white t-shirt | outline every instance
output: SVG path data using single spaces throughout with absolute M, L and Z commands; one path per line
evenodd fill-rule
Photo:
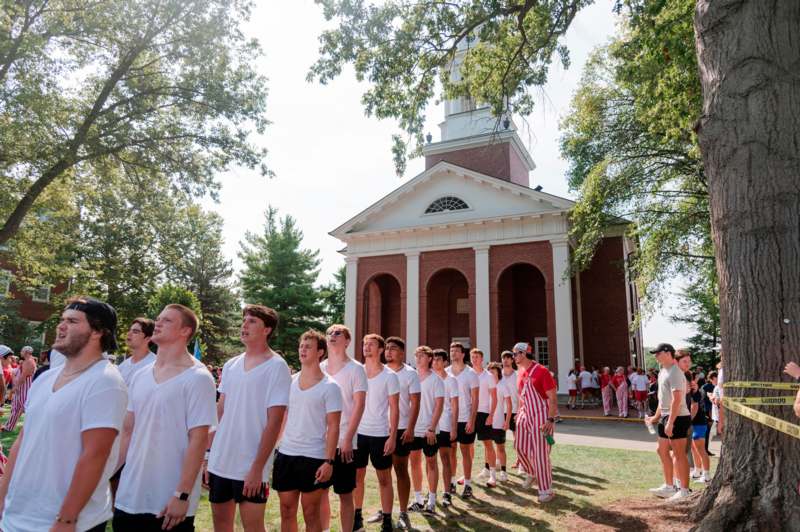
M 593 388 L 592 374 L 585 370 L 579 373 L 578 379 L 580 380 L 582 390 L 583 389 L 588 388 Z
M 632 387 L 636 391 L 648 391 L 649 387 L 649 380 L 646 375 L 642 375 L 638 374 L 633 374 L 630 378 Z
M 451 423 L 452 417 L 451 398 L 459 398 L 459 387 L 457 379 L 455 377 L 448 373 L 443 381 L 445 394 L 444 406 L 442 414 L 440 418 L 438 428 L 440 432 L 451 432 Z
M 66 361 L 66 357 L 62 353 L 52 348 L 49 355 L 50 369 L 54 369 L 63 365 Z
M 398 429 L 407 429 L 410 415 L 410 394 L 420 394 L 420 382 L 418 373 L 414 368 L 406 364 L 402 364 L 404 366 L 394 373 L 397 375 L 400 389 L 399 406 L 399 416 Z
M 149 364 L 155 362 L 156 356 L 154 353 L 150 352 L 137 363 L 133 362 L 131 357 L 126 358 L 118 367 L 119 371 L 122 376 L 126 386 L 130 386 L 131 379 L 135 373 L 145 367 Z
M 458 422 L 463 423 L 468 422 L 471 416 L 472 398 L 471 391 L 479 387 L 479 382 L 478 377 L 474 370 L 469 366 L 465 366 L 461 373 L 455 375 L 452 370 L 452 365 L 446 369 L 450 374 L 454 376 L 458 382 L 459 389 L 458 391 L 459 403 Z
M 366 392 L 368 388 L 368 382 L 365 370 L 363 365 L 355 360 L 350 359 L 336 374 L 328 373 L 332 380 L 338 384 L 342 393 L 343 402 L 340 426 L 340 446 L 343 438 L 349 427 L 354 405 L 354 395 L 358 392 Z M 357 448 L 357 431 L 353 434 L 352 445 L 353 449 Z M 323 371 L 328 372 L 328 360 L 321 362 L 321 367 Z
M 300 389 L 299 383 L 300 373 L 296 373 L 292 378 L 286 424 L 279 449 L 282 454 L 290 456 L 300 456 L 321 459 L 326 459 L 327 414 L 334 412 L 341 412 L 343 400 L 341 389 L 327 374 L 315 385 L 305 390 Z
M 719 408 L 718 403 L 712 400 L 712 421 L 719 422 Z M 722 388 L 719 384 L 714 387 L 713 393 L 712 391 L 712 396 L 716 401 L 720 401 L 722 397 Z
M 389 396 L 399 394 L 399 382 L 395 373 L 384 365 L 382 371 L 372 378 L 368 378 L 368 387 L 365 408 L 357 433 L 367 436 L 380 437 L 385 437 L 389 435 L 390 431 Z
M 106 361 L 100 361 L 54 392 L 52 388 L 63 368 L 45 371 L 32 385 L 27 395 L 24 435 L 5 501 L 5 509 L 0 526 L 6 532 L 48 530 L 54 522 L 69 488 L 82 448 L 81 433 L 90 429 L 112 428 L 121 433 L 127 401 L 127 394 L 124 382 L 116 367 Z M 113 475 L 119 452 L 119 437 L 116 437 L 100 479 L 78 517 L 76 530 L 87 530 L 112 518 L 112 505 L 108 479 Z
M 492 420 L 492 429 L 504 429 L 505 416 L 507 412 L 506 406 L 506 399 L 510 398 L 508 387 L 504 385 L 500 386 L 497 386 L 497 399 L 498 403 Z
M 600 384 L 599 373 L 596 369 L 595 371 L 593 371 L 591 375 L 592 377 L 592 387 L 596 388 L 600 388 Z
M 217 429 L 209 456 L 208 470 L 219 477 L 241 481 L 245 479 L 256 456 L 263 432 L 268 422 L 268 409 L 277 406 L 287 406 L 289 401 L 289 390 L 291 383 L 291 375 L 288 365 L 280 355 L 273 353 L 272 357 L 245 372 L 245 355 L 241 354 L 227 361 L 223 368 L 219 391 L 224 397 L 224 410 Z M 262 481 L 269 483 L 274 453 L 271 452 L 262 472 Z
M 136 373 L 131 381 L 128 411 L 134 413 L 134 427 L 116 497 L 115 507 L 125 512 L 133 514 L 159 514 L 173 495 L 180 480 L 184 457 L 189 442 L 188 433 L 192 428 L 216 425 L 216 389 L 213 378 L 204 365 L 194 359 L 194 366 L 161 383 L 156 382 L 154 376 L 154 363 Z M 200 475 L 199 473 L 189 496 L 188 516 L 195 514 L 200 496 Z
M 489 413 L 491 408 L 491 398 L 490 391 L 497 388 L 497 382 L 492 374 L 487 370 L 485 369 L 478 374 L 479 386 L 478 412 Z
M 577 383 L 576 385 L 577 378 L 575 374 L 574 373 L 570 373 L 567 377 L 567 385 L 568 383 L 567 389 L 570 390 L 577 390 Z
M 437 399 L 445 397 L 445 386 L 443 381 L 435 374 L 431 372 L 420 382 L 421 389 L 420 408 L 417 422 L 414 431 L 414 436 L 424 437 L 427 433 L 427 429 L 430 428 Z M 438 433 L 438 424 L 433 430 Z
M 516 369 L 515 371 L 508 375 L 504 375 L 502 381 L 501 379 L 501 384 L 507 386 L 508 391 L 512 400 L 512 413 L 516 414 L 518 410 L 519 397 L 518 388 L 518 377 Z

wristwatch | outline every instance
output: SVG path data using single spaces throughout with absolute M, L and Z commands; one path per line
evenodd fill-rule
M 56 522 L 64 524 L 74 524 L 77 522 L 77 518 L 71 519 L 69 519 L 62 517 L 59 513 L 56 517 Z
M 182 501 L 187 501 L 189 498 L 190 493 L 175 491 L 173 495 L 173 496 Z
M 334 459 L 325 459 L 325 463 L 332 466 L 334 463 Z
M 548 422 L 554 423 L 555 422 L 555 418 L 553 417 L 548 417 L 547 419 L 547 423 Z

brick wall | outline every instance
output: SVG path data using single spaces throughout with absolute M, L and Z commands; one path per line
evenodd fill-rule
M 363 360 L 361 345 L 363 336 L 371 331 L 365 330 L 370 326 L 380 325 L 383 329 L 385 320 L 392 334 L 397 334 L 395 320 L 399 320 L 399 335 L 405 338 L 406 326 L 405 320 L 406 310 L 406 257 L 402 254 L 396 254 L 374 257 L 363 257 L 358 260 L 357 277 L 356 323 L 353 339 L 356 359 Z M 399 303 L 397 299 L 397 292 L 389 288 L 389 281 L 381 275 L 387 275 L 393 277 L 399 287 Z M 381 304 L 383 299 L 387 294 L 391 301 L 386 301 L 387 305 Z M 377 289 L 379 294 L 375 302 Z
M 487 175 L 526 186 L 530 183 L 527 169 L 524 163 L 514 151 L 508 141 L 489 144 L 485 146 L 455 150 L 448 152 L 430 155 L 426 156 L 426 169 L 430 168 L 439 162 L 443 161 Z
M 475 255 L 473 249 L 458 249 L 427 252 L 420 253 L 420 305 L 419 320 L 420 344 L 446 348 L 446 345 L 433 345 L 432 341 L 449 343 L 449 339 L 446 338 L 451 319 L 456 320 L 453 331 L 464 331 L 463 315 L 455 318 L 452 306 L 457 297 L 467 297 L 469 301 L 468 335 L 473 346 L 475 342 L 476 332 L 475 313 L 476 309 L 474 280 L 475 272 Z M 448 281 L 455 291 L 448 300 L 447 315 L 439 315 L 438 312 L 444 312 L 441 300 L 441 294 L 436 295 L 441 285 L 448 285 Z M 457 271 L 466 282 L 466 295 L 463 291 L 463 286 L 452 282 L 459 277 L 451 274 L 447 276 L 436 276 L 436 274 L 449 269 Z

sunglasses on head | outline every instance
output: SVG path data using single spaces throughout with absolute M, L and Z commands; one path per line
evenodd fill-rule
M 339 336 L 343 334 L 343 331 L 339 330 L 335 330 L 328 333 L 328 336 L 332 336 L 334 337 Z

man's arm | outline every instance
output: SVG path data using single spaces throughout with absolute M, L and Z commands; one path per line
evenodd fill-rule
M 512 401 L 510 396 L 506 396 L 504 400 L 505 406 L 504 405 L 505 411 L 504 430 L 509 430 L 512 413 Z
M 479 392 L 479 388 L 475 387 L 470 390 L 472 400 L 471 407 L 470 416 L 465 429 L 467 433 L 471 433 L 475 431 L 475 423 L 478 405 Z
M 287 407 L 285 406 L 273 406 L 268 409 L 268 420 L 261 436 L 257 453 L 244 482 L 243 493 L 244 497 L 255 497 L 260 493 L 263 480 L 263 470 L 269 457 L 273 451 L 281 430 Z
M 224 408 L 225 394 L 221 394 L 216 406 L 217 410 L 217 426 L 209 430 L 208 435 L 208 441 L 206 449 L 210 451 L 218 428 L 224 414 Z M 204 458 L 202 468 L 202 486 L 209 489 L 208 459 L 204 452 Z
M 665 434 L 670 437 L 673 435 L 673 429 L 675 420 L 678 416 L 678 412 L 680 411 L 680 401 L 685 401 L 685 396 L 681 390 L 674 390 L 671 392 L 672 396 L 672 404 L 671 402 L 669 417 L 664 429 Z
M 409 393 L 410 407 L 408 426 L 402 438 L 403 443 L 409 443 L 413 441 L 415 428 L 420 406 L 420 393 Z
M 450 434 L 451 438 L 451 443 L 457 439 L 457 430 L 459 411 L 459 403 L 458 398 L 459 397 L 455 396 L 450 398 L 451 404 L 451 430 Z
M 399 420 L 399 393 L 396 393 L 388 397 L 389 405 L 389 417 L 390 423 L 389 432 L 389 436 L 384 447 L 384 455 L 387 456 L 391 455 L 395 449 L 397 428 Z
M 119 456 L 115 471 L 118 471 L 125 463 L 130 441 L 135 424 L 135 417 L 133 411 L 127 411 L 123 423 L 123 427 L 120 439 Z
M 798 390 L 798 392 L 794 405 L 794 411 L 797 416 L 800 417 L 800 390 Z
M 490 398 L 490 411 L 485 424 L 491 426 L 497 406 L 497 388 L 489 388 Z
M 443 409 L 444 401 L 444 397 L 435 397 L 435 404 L 431 421 L 430 425 L 426 429 L 426 437 L 428 440 L 428 444 L 431 445 L 435 442 L 436 438 L 436 431 Z
M 24 434 L 24 426 L 20 431 L 17 438 L 13 444 L 10 450 L 4 472 L 4 475 L 0 479 L 0 518 L 3 513 L 5 500 L 19 450 L 21 446 Z
M 353 407 L 346 432 L 340 439 L 340 448 L 342 461 L 348 463 L 353 461 L 353 453 L 352 442 L 361 420 L 365 407 L 365 403 L 366 391 L 354 392 L 353 399 Z
M 548 407 L 548 418 L 555 418 L 558 412 L 557 401 L 557 396 L 556 389 L 552 388 L 546 392 Z M 550 421 L 546 421 L 546 422 L 543 426 L 544 431 L 549 434 L 552 435 L 554 431 L 554 422 Z M 539 392 L 534 391 L 535 394 Z
M 63 520 L 75 521 L 86 504 L 99 483 L 118 431 L 113 428 L 95 428 L 81 432 L 82 451 L 76 464 L 69 487 L 58 514 Z M 54 523 L 52 530 L 69 530 L 74 529 L 74 525 L 68 525 L 61 523 Z
M 339 431 L 341 416 L 341 411 L 327 412 L 326 419 L 327 423 L 326 436 L 325 456 L 326 460 L 334 460 L 339 439 Z M 315 483 L 323 483 L 328 481 L 332 474 L 333 466 L 326 461 L 317 470 L 315 476 Z
M 175 489 L 176 492 L 191 493 L 201 468 L 208 439 L 209 424 L 190 429 L 188 433 L 188 446 L 183 461 L 180 479 Z M 189 501 L 182 501 L 173 495 L 163 510 L 156 517 L 164 517 L 163 528 L 168 530 L 176 526 L 184 520 L 188 511 Z

